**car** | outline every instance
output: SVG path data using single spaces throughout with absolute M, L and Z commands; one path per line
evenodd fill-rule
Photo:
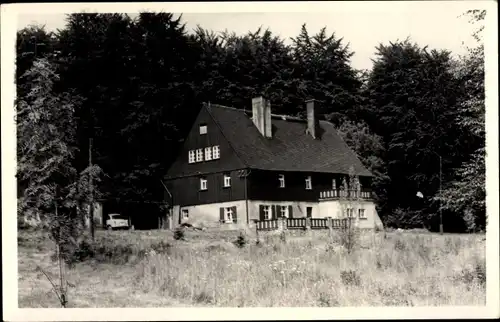
M 125 216 L 118 214 L 110 214 L 108 216 L 109 218 L 106 222 L 106 229 L 110 230 L 117 229 L 130 229 L 129 222 L 129 218 Z

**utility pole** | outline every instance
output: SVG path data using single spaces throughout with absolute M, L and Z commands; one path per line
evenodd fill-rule
M 90 204 L 89 215 L 90 223 L 89 223 L 91 235 L 93 242 L 95 239 L 94 218 L 93 214 L 94 210 L 94 203 L 93 184 L 93 180 L 92 175 L 89 171 L 89 180 L 90 200 Z M 92 165 L 92 138 L 89 138 L 89 169 L 91 169 Z

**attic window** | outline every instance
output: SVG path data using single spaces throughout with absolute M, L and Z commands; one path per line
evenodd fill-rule
M 220 157 L 220 151 L 219 146 L 213 146 L 213 153 L 212 158 L 215 159 L 219 159 Z
M 190 163 L 195 163 L 195 152 L 194 150 L 190 150 L 189 152 L 189 156 L 188 161 Z
M 311 176 L 307 176 L 305 180 L 305 186 L 306 190 L 311 190 L 312 188 L 312 181 Z
M 200 178 L 200 190 L 207 190 L 207 179 L 205 178 Z
M 283 174 L 280 174 L 279 177 L 279 186 L 280 188 L 284 188 L 285 186 L 285 178 Z
M 199 129 L 200 135 L 206 134 L 207 132 L 207 125 L 203 125 L 205 124 L 201 125 L 200 124 Z
M 205 150 L 205 160 L 207 161 L 212 160 L 212 148 L 210 147 L 206 147 Z

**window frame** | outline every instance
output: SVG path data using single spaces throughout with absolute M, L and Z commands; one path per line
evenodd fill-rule
M 263 205 L 263 208 L 264 220 L 271 220 L 272 218 L 271 206 L 267 205 Z
M 279 174 L 278 176 L 279 184 L 279 188 L 285 188 L 285 175 L 283 174 Z
M 358 211 L 358 218 L 363 219 L 367 219 L 366 210 L 363 208 L 359 208 Z
M 206 177 L 200 177 L 200 191 L 204 191 L 208 190 L 208 181 Z M 204 188 L 203 186 L 204 183 Z
M 227 188 L 231 187 L 231 175 L 227 173 L 224 173 L 223 176 L 223 188 Z
M 208 131 L 208 128 L 206 124 L 200 124 L 199 127 L 199 134 L 202 135 L 206 135 Z M 204 132 L 201 130 L 204 129 Z
M 205 147 L 204 151 L 204 155 L 205 161 L 211 161 L 212 159 L 212 148 L 210 147 Z
M 220 159 L 220 146 L 218 145 L 214 146 L 212 146 L 212 160 L 215 160 Z
M 188 162 L 189 164 L 196 163 L 196 151 L 194 150 L 189 150 L 188 153 Z
M 289 216 L 288 209 L 290 208 L 287 206 L 282 206 L 284 205 L 280 206 L 280 216 L 286 218 L 290 217 Z
M 224 218 L 225 222 L 233 222 L 234 219 L 233 214 L 234 216 L 232 207 L 225 207 L 224 210 Z
M 310 176 L 306 176 L 305 181 L 305 189 L 308 190 L 312 190 L 312 177 Z
M 187 209 L 183 209 L 181 210 L 182 220 L 186 220 L 189 219 L 189 210 Z
M 196 162 L 203 162 L 204 158 L 204 152 L 202 148 L 198 149 L 196 149 Z

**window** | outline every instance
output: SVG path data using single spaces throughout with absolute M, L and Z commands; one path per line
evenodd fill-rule
M 230 207 L 228 207 L 224 209 L 225 219 L 226 222 L 233 222 L 233 209 Z
M 195 161 L 195 152 L 194 150 L 190 150 L 189 153 L 189 163 L 194 163 Z
M 285 178 L 283 174 L 280 174 L 279 177 L 279 186 L 280 188 L 284 188 L 285 186 Z
M 280 209 L 280 213 L 281 217 L 289 218 L 288 217 L 288 206 L 281 206 Z
M 359 218 L 366 219 L 367 219 L 365 211 L 365 209 L 358 209 L 358 214 Z
M 201 149 L 197 149 L 196 152 L 196 162 L 200 162 L 203 161 L 203 150 Z
M 312 188 L 312 183 L 311 176 L 307 176 L 309 177 L 306 177 L 305 183 L 306 187 L 307 190 L 311 190 Z
M 207 133 L 207 125 L 200 125 L 199 129 L 200 135 L 202 135 Z
M 354 209 L 350 208 L 348 208 L 346 209 L 347 217 L 350 218 L 354 218 Z
M 332 179 L 332 190 L 337 190 L 336 179 Z
M 207 147 L 206 149 L 205 147 L 205 160 L 208 161 L 212 160 L 212 151 L 211 147 Z
M 182 209 L 182 219 L 186 220 L 187 219 L 189 218 L 189 213 L 188 209 Z
M 219 159 L 220 157 L 220 151 L 219 146 L 213 146 L 213 157 L 212 155 L 213 159 Z
M 207 190 L 207 179 L 205 178 L 200 178 L 200 190 Z
M 270 220 L 271 218 L 271 211 L 270 206 L 266 205 L 263 206 L 264 220 Z
M 230 174 L 224 174 L 224 187 L 230 187 L 231 185 L 231 178 Z

